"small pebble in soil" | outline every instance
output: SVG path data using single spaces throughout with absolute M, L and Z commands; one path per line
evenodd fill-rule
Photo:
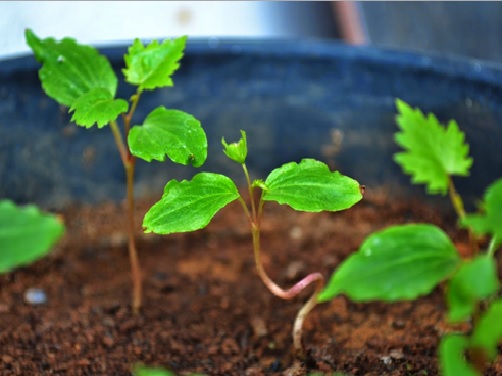
M 274 372 L 280 372 L 282 368 L 282 366 L 280 360 L 276 359 L 270 364 L 269 371 Z
M 254 334 L 259 338 L 266 336 L 268 332 L 266 325 L 264 321 L 261 317 L 253 317 L 251 320 L 251 324 L 253 328 Z
M 395 329 L 400 330 L 405 328 L 406 324 L 404 321 L 400 320 L 396 320 L 392 322 L 392 327 Z
M 45 292 L 43 289 L 35 288 L 29 288 L 31 289 L 27 289 L 24 293 L 24 300 L 27 304 L 34 305 L 39 305 L 46 304 L 47 302 L 47 297 Z

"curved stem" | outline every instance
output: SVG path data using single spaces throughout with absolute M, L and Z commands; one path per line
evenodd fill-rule
M 310 274 L 299 282 L 297 284 L 303 283 L 305 288 L 309 284 L 315 280 L 316 284 L 314 292 L 310 298 L 300 310 L 297 315 L 295 321 L 293 328 L 293 333 L 294 347 L 296 351 L 296 355 L 298 358 L 305 359 L 306 355 L 303 348 L 302 337 L 302 330 L 305 319 L 312 309 L 317 305 L 318 301 L 318 296 L 321 291 L 325 285 L 323 276 L 319 272 Z
M 252 228 L 253 246 L 256 266 L 258 274 L 268 289 L 275 295 L 286 300 L 292 299 L 305 289 L 311 282 L 316 282 L 316 287 L 314 292 L 311 297 L 307 302 L 300 310 L 297 315 L 293 327 L 293 340 L 296 356 L 302 360 L 306 357 L 302 341 L 302 330 L 305 319 L 308 314 L 318 303 L 317 297 L 324 286 L 324 277 L 319 273 L 311 273 L 298 282 L 289 289 L 285 290 L 271 280 L 265 270 L 261 261 L 260 233 L 259 228 L 255 223 L 251 223 Z M 259 206 L 261 210 L 262 205 Z
M 275 295 L 283 299 L 288 300 L 295 297 L 312 283 L 315 282 L 316 286 L 312 295 L 297 314 L 293 327 L 293 342 L 296 356 L 301 359 L 305 359 L 306 355 L 303 347 L 302 336 L 303 324 L 308 313 L 319 303 L 317 298 L 324 286 L 324 277 L 319 273 L 311 273 L 295 284 L 290 288 L 286 290 L 282 288 L 269 277 L 264 268 L 261 259 L 260 230 L 260 224 L 264 206 L 263 191 L 259 200 L 258 209 L 255 202 L 254 193 L 254 188 L 250 179 L 249 173 L 245 164 L 242 164 L 247 183 L 250 196 L 251 206 L 251 214 L 243 198 L 239 196 L 239 201 L 243 207 L 251 227 L 254 255 L 256 268 L 259 276 L 267 288 Z

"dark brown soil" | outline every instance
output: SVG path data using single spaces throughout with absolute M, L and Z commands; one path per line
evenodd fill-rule
M 138 246 L 144 274 L 144 307 L 139 315 L 133 315 L 129 306 L 131 285 L 124 212 L 121 205 L 108 203 L 99 207 L 79 207 L 62 213 L 68 228 L 66 236 L 50 256 L 32 265 L 0 277 L 0 375 L 130 375 L 131 365 L 137 362 L 163 366 L 179 374 L 198 372 L 211 375 L 268 375 L 343 372 L 350 375 L 438 375 L 437 348 L 438 340 L 444 333 L 456 329 L 444 322 L 445 306 L 440 288 L 415 302 L 355 304 L 340 296 L 330 303 L 320 305 L 308 316 L 304 328 L 304 340 L 311 359 L 305 364 L 297 363 L 292 355 L 292 323 L 298 310 L 311 293 L 310 289 L 291 301 L 284 301 L 270 294 L 256 274 L 247 222 L 238 204 L 233 204 L 221 211 L 206 229 L 192 233 L 163 236 L 142 234 L 139 224 L 150 201 L 138 205 Z M 285 288 L 310 272 L 320 271 L 327 279 L 337 265 L 359 246 L 366 235 L 391 224 L 414 222 L 430 222 L 440 225 L 458 242 L 465 236 L 454 228 L 454 218 L 443 218 L 434 209 L 417 202 L 389 202 L 384 195 L 369 192 L 364 200 L 351 210 L 338 213 L 298 213 L 287 207 L 267 203 L 263 225 L 263 259 L 269 275 Z M 31 305 L 25 301 L 25 292 L 31 288 L 41 288 L 47 295 L 47 304 Z M 488 369 L 487 375 L 502 375 L 502 361 Z

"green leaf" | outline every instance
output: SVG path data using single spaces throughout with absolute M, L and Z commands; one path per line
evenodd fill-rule
M 63 105 L 70 106 L 79 98 L 93 89 L 102 89 L 107 91 L 112 99 L 115 95 L 118 83 L 117 78 L 108 60 L 93 47 L 78 44 L 74 39 L 68 38 L 57 41 L 53 38 L 39 39 L 29 28 L 26 32 L 27 43 L 33 51 L 37 60 L 43 64 L 39 74 L 42 86 L 47 95 Z
M 184 180 L 180 182 L 176 180 L 169 181 L 165 187 L 163 196 L 145 215 L 143 225 L 145 232 L 151 232 L 163 234 L 194 231 L 205 227 L 219 210 L 239 197 L 239 193 L 233 181 L 226 176 L 210 173 L 199 173 L 190 181 Z
M 468 319 L 474 311 L 476 303 L 494 294 L 498 291 L 499 285 L 495 260 L 491 257 L 484 255 L 471 260 L 463 261 L 459 269 L 453 276 L 448 284 L 447 296 L 447 300 L 449 307 L 448 317 L 451 322 L 458 322 Z
M 227 157 L 232 160 L 240 164 L 244 164 L 246 160 L 247 154 L 247 146 L 246 133 L 241 129 L 241 139 L 237 143 L 227 144 L 223 137 L 221 142 L 224 148 L 224 152 Z
M 179 61 L 183 55 L 187 37 L 186 36 L 171 40 L 165 39 L 161 45 L 154 39 L 150 45 L 145 47 L 139 39 L 136 39 L 124 57 L 126 67 L 123 71 L 125 79 L 131 84 L 139 86 L 139 90 L 150 90 L 161 87 L 174 86 L 171 77 L 175 70 L 179 68 Z
M 492 360 L 497 356 L 497 346 L 502 338 L 502 300 L 499 299 L 491 304 L 487 311 L 482 315 L 474 329 L 472 336 L 471 335 L 470 347 L 484 349 L 489 359 Z
M 148 366 L 138 363 L 133 366 L 133 368 L 132 372 L 133 376 L 175 376 L 175 374 L 163 368 L 159 367 L 154 367 Z
M 406 151 L 394 154 L 394 159 L 402 168 L 405 173 L 411 175 L 413 183 L 425 183 L 428 193 L 444 195 L 447 191 L 449 175 L 467 176 L 473 161 L 468 157 L 469 147 L 464 141 L 464 133 L 460 131 L 457 124 L 454 120 L 450 120 L 447 127 L 443 127 L 438 121 L 434 114 L 425 115 L 418 109 L 413 109 L 406 103 L 398 99 L 396 103 L 400 114 L 395 118 L 401 131 L 395 134 L 395 142 Z
M 496 245 L 502 244 L 502 179 L 498 179 L 487 188 L 483 202 L 483 214 L 470 214 L 465 217 L 462 222 L 462 225 L 470 227 L 475 233 L 482 234 L 490 233 L 494 236 L 494 240 Z
M 145 120 L 143 126 L 135 126 L 131 129 L 128 139 L 130 149 L 133 154 L 149 162 L 152 160 L 164 161 L 166 155 L 174 162 L 184 164 L 191 163 L 194 167 L 199 167 L 205 162 L 207 155 L 207 140 L 206 135 L 199 121 L 191 115 L 182 111 L 176 110 L 169 110 L 163 107 L 158 107 L 149 114 Z
M 0 200 L 0 273 L 5 273 L 16 267 L 34 262 L 47 254 L 55 243 L 60 239 L 64 232 L 64 224 L 54 216 L 40 211 L 35 205 L 30 205 L 23 207 L 18 207 L 12 202 L 8 200 Z
M 128 108 L 128 102 L 122 99 L 113 99 L 112 94 L 105 89 L 101 88 L 92 89 L 73 102 L 70 108 L 70 112 L 74 112 L 71 120 L 76 122 L 76 124 L 88 128 L 96 124 L 100 129 L 111 121 L 115 120 L 121 113 L 127 112 Z
M 480 376 L 470 364 L 465 360 L 465 356 L 464 354 L 469 345 L 469 341 L 465 336 L 457 334 L 449 334 L 442 338 L 439 348 L 439 356 L 441 372 L 442 376 Z
M 326 211 L 337 211 L 349 208 L 362 199 L 361 187 L 358 182 L 337 172 L 332 172 L 326 164 L 312 159 L 304 159 L 300 163 L 290 162 L 272 171 L 265 181 L 265 188 L 263 196 L 264 201 L 276 201 L 282 204 L 286 204 L 296 210 L 313 212 Z
M 414 299 L 420 295 L 427 294 L 441 281 L 453 273 L 460 261 L 458 252 L 448 237 L 442 230 L 435 226 L 427 224 L 412 224 L 408 225 L 393 226 L 370 235 L 363 243 L 360 249 L 345 260 L 332 276 L 327 286 L 321 293 L 319 297 L 319 301 L 327 301 L 339 294 L 345 293 L 354 301 L 366 301 L 373 300 L 392 301 L 410 299 Z

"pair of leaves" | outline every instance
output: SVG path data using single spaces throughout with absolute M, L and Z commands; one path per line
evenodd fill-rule
M 412 224 L 391 227 L 372 234 L 364 241 L 359 250 L 346 259 L 333 274 L 325 289 L 318 296 L 319 301 L 327 301 L 342 293 L 346 294 L 351 300 L 360 302 L 373 300 L 392 301 L 414 299 L 419 296 L 428 293 L 440 282 L 452 274 L 461 262 L 458 253 L 448 237 L 442 230 L 435 226 L 427 224 Z
M 482 359 L 493 360 L 497 355 L 498 351 L 497 347 L 499 342 L 502 337 L 502 322 L 500 318 L 502 315 L 502 300 L 499 299 L 491 304 L 487 311 L 482 315 L 474 329 L 470 338 L 460 334 L 449 334 L 442 339 L 439 350 L 442 374 L 446 376 L 477 376 L 480 374 L 465 360 L 465 352 L 468 351 L 478 353 Z
M 47 95 L 62 104 L 68 106 L 73 113 L 72 120 L 81 126 L 90 127 L 96 123 L 100 128 L 117 118 L 119 114 L 128 111 L 128 103 L 122 99 L 115 99 L 118 82 L 117 78 L 107 58 L 99 53 L 94 47 L 78 44 L 73 38 L 64 38 L 59 42 L 53 38 L 39 39 L 29 28 L 26 32 L 27 43 L 33 51 L 37 60 L 43 64 L 39 72 L 39 76 L 43 88 Z
M 108 60 L 93 47 L 78 44 L 74 39 L 68 38 L 57 41 L 52 38 L 40 39 L 30 30 L 26 30 L 26 38 L 36 57 L 43 65 L 39 73 L 43 88 L 47 95 L 64 105 L 69 106 L 73 121 L 80 125 L 88 128 L 96 124 L 100 128 L 115 120 L 120 114 L 128 111 L 128 102 L 122 99 L 115 99 L 118 82 L 117 78 Z M 154 160 L 163 161 L 166 155 L 175 162 L 186 164 L 191 163 L 197 167 L 203 164 L 207 156 L 207 140 L 199 121 L 189 114 L 176 110 L 168 110 L 163 107 L 159 107 L 150 113 L 142 126 L 134 126 L 128 134 L 128 144 L 132 153 L 136 156 L 148 161 Z M 160 44 L 155 40 L 146 47 L 137 38 L 124 57 L 126 68 L 122 70 L 128 83 L 138 86 L 139 92 L 173 85 L 171 76 L 179 67 L 186 41 L 186 36 L 172 40 L 166 40 Z
M 72 118 L 77 124 L 88 128 L 96 124 L 100 128 L 113 121 L 121 114 L 128 111 L 128 102 L 122 99 L 115 99 L 118 82 L 117 78 L 108 59 L 92 47 L 78 44 L 75 39 L 67 38 L 57 41 L 53 38 L 39 39 L 29 28 L 26 32 L 27 42 L 34 52 L 36 59 L 43 64 L 39 74 L 42 86 L 47 95 L 64 105 L 68 106 L 73 114 Z M 123 70 L 126 80 L 132 84 L 137 86 L 140 91 L 147 89 L 154 89 L 159 87 L 172 86 L 171 74 L 179 67 L 179 61 L 183 55 L 186 37 L 173 40 L 165 40 L 161 45 L 155 40 L 146 48 L 137 38 L 124 57 L 127 67 Z
M 143 224 L 146 232 L 152 232 L 164 234 L 193 231 L 205 227 L 220 209 L 240 197 L 238 190 L 232 180 L 223 175 L 208 173 L 199 173 L 191 181 L 182 181 L 172 180 L 166 185 L 163 197 L 146 213 Z M 331 172 L 325 163 L 310 159 L 304 159 L 299 164 L 292 162 L 272 171 L 266 180 L 259 185 L 264 189 L 262 198 L 267 201 L 276 201 L 282 204 L 286 204 L 297 210 L 317 212 L 321 210 L 334 211 L 343 210 L 352 206 L 362 198 L 359 184 L 354 180 L 337 172 Z
M 418 109 L 412 109 L 407 103 L 398 99 L 396 103 L 399 113 L 396 120 L 401 132 L 396 133 L 395 138 L 398 145 L 405 149 L 405 151 L 396 153 L 394 159 L 402 168 L 405 173 L 411 175 L 413 183 L 425 183 L 428 193 L 437 194 L 446 194 L 448 188 L 450 176 L 467 176 L 473 161 L 468 157 L 469 147 L 464 142 L 464 133 L 460 131 L 457 124 L 454 120 L 450 120 L 446 128 L 442 126 L 434 114 L 425 115 Z
M 30 205 L 23 207 L 19 207 L 9 200 L 0 200 L 0 274 L 8 272 L 14 268 L 23 265 L 33 262 L 46 255 L 55 243 L 60 239 L 64 232 L 64 225 L 59 219 L 52 215 L 41 212 L 36 206 Z

